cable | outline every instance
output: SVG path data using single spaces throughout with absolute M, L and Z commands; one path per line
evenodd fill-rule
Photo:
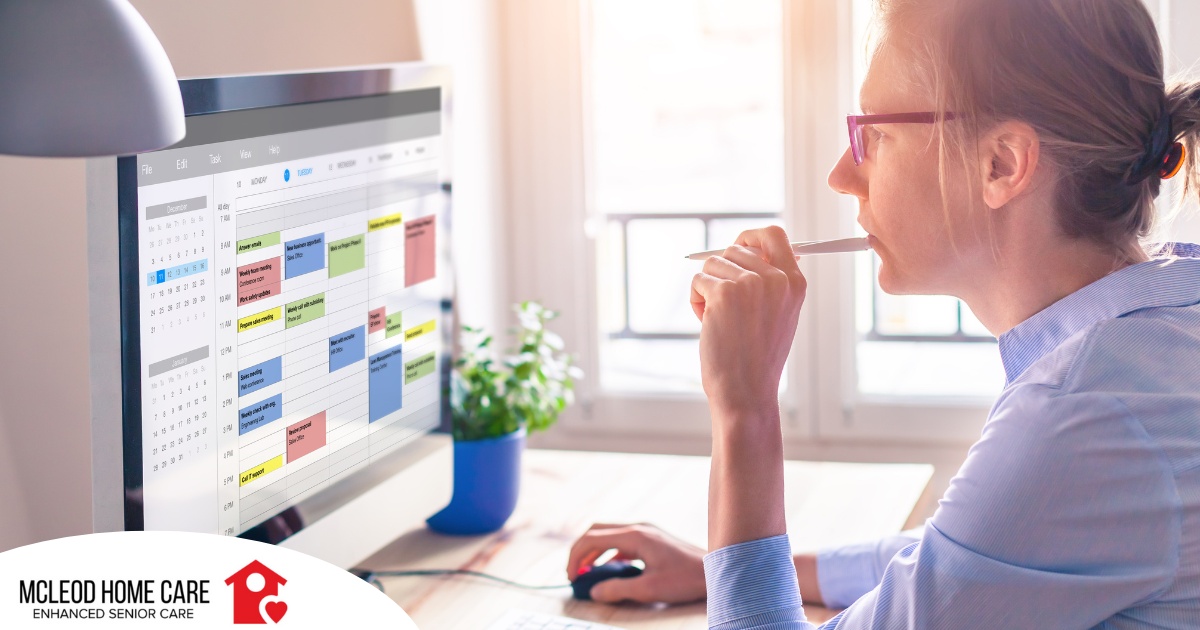
M 531 590 L 545 590 L 571 588 L 572 584 L 547 585 L 543 586 L 527 585 L 484 573 L 475 571 L 458 569 L 432 569 L 428 570 L 382 571 L 370 571 L 362 570 L 354 571 L 355 575 L 376 586 L 381 591 L 385 590 L 377 578 L 384 577 L 435 576 L 446 575 L 464 575 L 492 580 L 509 586 Z

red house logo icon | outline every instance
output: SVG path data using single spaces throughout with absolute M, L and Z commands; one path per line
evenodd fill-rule
M 234 589 L 234 624 L 265 624 L 269 618 L 272 623 L 278 623 L 287 612 L 287 603 L 278 597 L 279 587 L 288 581 L 257 560 L 256 559 L 225 580 L 226 585 L 232 585 Z

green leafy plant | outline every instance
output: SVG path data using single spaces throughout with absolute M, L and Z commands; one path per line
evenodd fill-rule
M 572 358 L 564 352 L 562 337 L 546 329 L 546 323 L 558 316 L 557 312 L 545 308 L 537 302 L 527 301 L 514 306 L 520 325 L 511 332 L 516 334 L 519 346 L 498 365 L 493 355 L 493 337 L 481 329 L 463 326 L 463 354 L 455 363 L 455 370 L 451 376 L 451 404 L 454 439 L 460 441 L 478 440 L 503 436 L 525 427 L 529 433 L 547 429 L 573 400 L 574 381 L 583 377 L 583 372 L 572 364 Z

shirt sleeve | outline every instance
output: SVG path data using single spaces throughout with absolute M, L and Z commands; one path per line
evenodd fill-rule
M 923 526 L 873 541 L 820 550 L 816 555 L 817 571 L 816 575 L 823 603 L 830 608 L 845 608 L 880 584 L 885 568 L 895 555 L 906 547 L 919 541 L 924 528 Z
M 788 536 L 781 535 L 723 547 L 706 555 L 703 560 L 708 596 L 708 624 L 711 630 L 740 630 L 754 628 L 777 630 L 808 630 L 816 627 L 807 622 L 802 608 L 799 589 Z

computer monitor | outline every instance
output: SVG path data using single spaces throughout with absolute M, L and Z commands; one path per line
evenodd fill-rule
M 245 537 L 291 546 L 348 568 L 449 502 L 452 471 L 448 436 L 434 432 L 448 420 L 444 388 L 449 369 L 450 313 L 448 118 L 448 72 L 421 63 L 362 69 L 180 81 L 188 123 L 186 139 L 164 150 L 88 163 L 93 428 L 94 518 L 95 530 L 184 530 Z

